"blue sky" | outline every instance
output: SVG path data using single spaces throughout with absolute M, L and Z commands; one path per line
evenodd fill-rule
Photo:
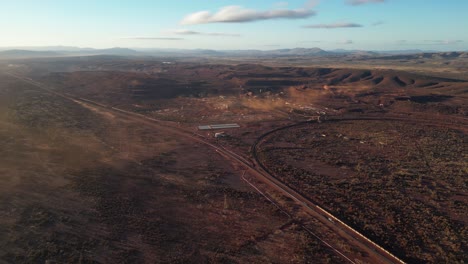
M 222 49 L 269 49 L 303 47 L 319 47 L 325 49 L 363 49 L 380 50 L 389 49 L 468 50 L 468 1 L 464 0 L 332 0 L 310 1 L 292 0 L 288 1 L 244 0 L 131 0 L 40 0 L 0 0 L 0 46 L 42 46 L 59 45 L 102 48 L 117 47 L 149 48 Z

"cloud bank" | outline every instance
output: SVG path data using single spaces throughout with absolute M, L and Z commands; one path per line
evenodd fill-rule
M 324 29 L 328 29 L 345 28 L 353 28 L 364 27 L 360 24 L 354 23 L 334 23 L 330 24 L 324 24 L 306 25 L 302 27 L 307 28 Z
M 180 38 L 166 37 L 125 37 L 127 38 L 122 38 L 122 39 L 139 40 L 171 40 L 169 41 L 176 40 L 184 40 L 184 38 Z
M 337 42 L 337 44 L 345 44 L 346 45 L 353 44 L 355 43 L 351 40 L 345 40 Z
M 432 40 L 414 41 L 402 40 L 398 40 L 396 43 L 400 45 L 452 45 L 461 43 L 465 42 L 462 40 Z
M 201 11 L 187 15 L 179 24 L 183 25 L 206 24 L 211 23 L 238 23 L 258 21 L 262 20 L 281 19 L 299 19 L 311 17 L 317 13 L 310 8 L 306 7 L 298 9 L 277 9 L 261 11 L 245 8 L 241 6 L 227 6 L 222 8 L 215 13 L 212 13 L 208 11 Z
M 464 42 L 461 40 L 425 40 L 424 42 L 432 44 L 443 45 L 450 45 Z
M 378 26 L 386 23 L 383 21 L 377 21 L 371 24 L 373 26 Z
M 359 5 L 367 4 L 372 3 L 382 3 L 386 1 L 384 0 L 346 0 L 347 4 L 354 5 L 354 6 Z
M 212 32 L 202 32 L 189 30 L 185 30 L 181 29 L 182 30 L 175 30 L 171 32 L 172 34 L 181 35 L 193 35 L 212 36 L 219 36 L 234 37 L 238 37 L 241 35 L 239 34 L 224 33 Z

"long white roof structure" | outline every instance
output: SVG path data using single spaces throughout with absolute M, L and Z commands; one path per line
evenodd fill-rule
M 238 124 L 234 123 L 230 124 L 220 124 L 204 125 L 198 126 L 198 129 L 201 130 L 207 130 L 222 129 L 237 128 L 241 127 Z

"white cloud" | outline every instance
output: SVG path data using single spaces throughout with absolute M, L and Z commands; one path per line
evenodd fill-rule
M 414 41 L 402 40 L 398 40 L 396 43 L 400 45 L 452 45 L 456 44 L 463 43 L 463 40 L 432 40 Z
M 121 39 L 141 40 L 171 40 L 169 41 L 176 40 L 184 40 L 184 38 L 165 37 L 128 37 L 124 38 Z
M 312 28 L 327 29 L 346 28 L 354 28 L 363 27 L 362 25 L 355 23 L 334 23 L 330 24 L 322 24 L 306 25 L 302 27 L 307 28 Z
M 386 1 L 384 0 L 347 0 L 346 2 L 351 5 L 360 5 L 372 3 L 382 3 Z
M 448 45 L 460 43 L 464 42 L 461 40 L 426 40 L 423 42 L 432 43 L 430 44 L 444 45 Z
M 375 26 L 381 25 L 386 23 L 383 21 L 377 21 L 375 22 L 370 25 Z
M 304 4 L 304 8 L 308 9 L 312 9 L 319 4 L 320 0 L 309 0 Z
M 316 40 L 310 40 L 306 41 L 300 41 L 297 43 L 323 43 L 326 41 Z
M 276 9 L 261 11 L 246 8 L 239 6 L 227 6 L 222 8 L 215 13 L 212 13 L 208 11 L 201 11 L 187 15 L 179 24 L 186 25 L 216 23 L 236 23 L 275 19 L 298 19 L 310 17 L 316 14 L 312 9 L 307 7 L 296 9 Z
M 238 37 L 241 35 L 239 34 L 224 33 L 212 32 L 202 32 L 189 30 L 181 29 L 179 30 L 175 30 L 171 32 L 170 33 L 178 35 L 195 35 L 214 36 L 219 36 L 234 37 Z
M 355 43 L 351 40 L 342 40 L 344 41 L 339 41 L 338 44 L 343 44 L 347 45 Z

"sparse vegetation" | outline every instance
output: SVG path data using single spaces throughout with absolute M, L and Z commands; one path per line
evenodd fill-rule
M 197 131 L 205 140 L 234 151 L 248 161 L 251 144 L 267 130 L 306 120 L 321 120 L 320 124 L 298 127 L 275 134 L 262 145 L 261 157 L 268 168 L 283 180 L 393 252 L 411 262 L 460 262 L 466 249 L 466 173 L 466 133 L 452 129 L 398 122 L 372 121 L 327 122 L 329 118 L 343 115 L 362 116 L 405 116 L 416 121 L 432 119 L 453 125 L 464 124 L 467 108 L 464 81 L 397 71 L 325 68 L 264 66 L 253 64 L 181 61 L 167 64 L 155 59 L 134 59 L 96 56 L 85 60 L 66 58 L 15 61 L 15 68 L 0 64 L 0 69 L 31 78 L 60 93 L 156 118 L 173 127 L 195 132 L 195 125 L 236 121 L 242 127 L 226 131 L 225 138 L 215 139 L 213 131 Z M 217 262 L 304 263 L 310 262 L 341 263 L 340 256 L 305 230 L 306 226 L 357 262 L 372 262 L 372 252 L 364 250 L 335 234 L 321 222 L 301 211 L 299 205 L 260 182 L 256 182 L 268 196 L 280 205 L 281 210 L 239 178 L 243 171 L 203 145 L 157 127 L 146 126 L 139 121 L 83 101 L 78 104 L 6 75 L 0 75 L 0 141 L 2 145 L 0 209 L 5 213 L 0 218 L 0 242 L 0 261 L 34 263 L 47 261 L 89 263 L 122 262 Z M 282 209 L 294 216 L 286 217 Z
M 466 134 L 456 130 L 412 123 L 392 121 L 367 121 L 344 121 L 305 125 L 277 132 L 268 138 L 261 146 L 260 155 L 264 163 L 276 176 L 323 206 L 367 235 L 411 262 L 439 262 L 459 263 L 463 262 L 467 235 L 465 212 L 468 208 L 466 199 L 467 171 Z
M 265 234 L 272 234 L 288 220 L 258 194 L 240 183 L 238 173 L 213 152 L 174 135 L 152 129 L 130 120 L 115 117 L 47 93 L 3 74 L 0 86 L 0 141 L 2 145 L 0 159 L 0 211 L 0 262 L 13 263 L 137 263 L 240 262 L 288 262 L 290 254 L 305 258 L 307 243 L 300 239 L 303 230 L 285 230 L 273 236 L 264 237 Z M 333 259 L 333 253 L 325 250 L 318 255 Z M 274 250 L 285 243 L 289 246 L 281 251 Z M 225 210 L 224 197 L 230 205 Z

